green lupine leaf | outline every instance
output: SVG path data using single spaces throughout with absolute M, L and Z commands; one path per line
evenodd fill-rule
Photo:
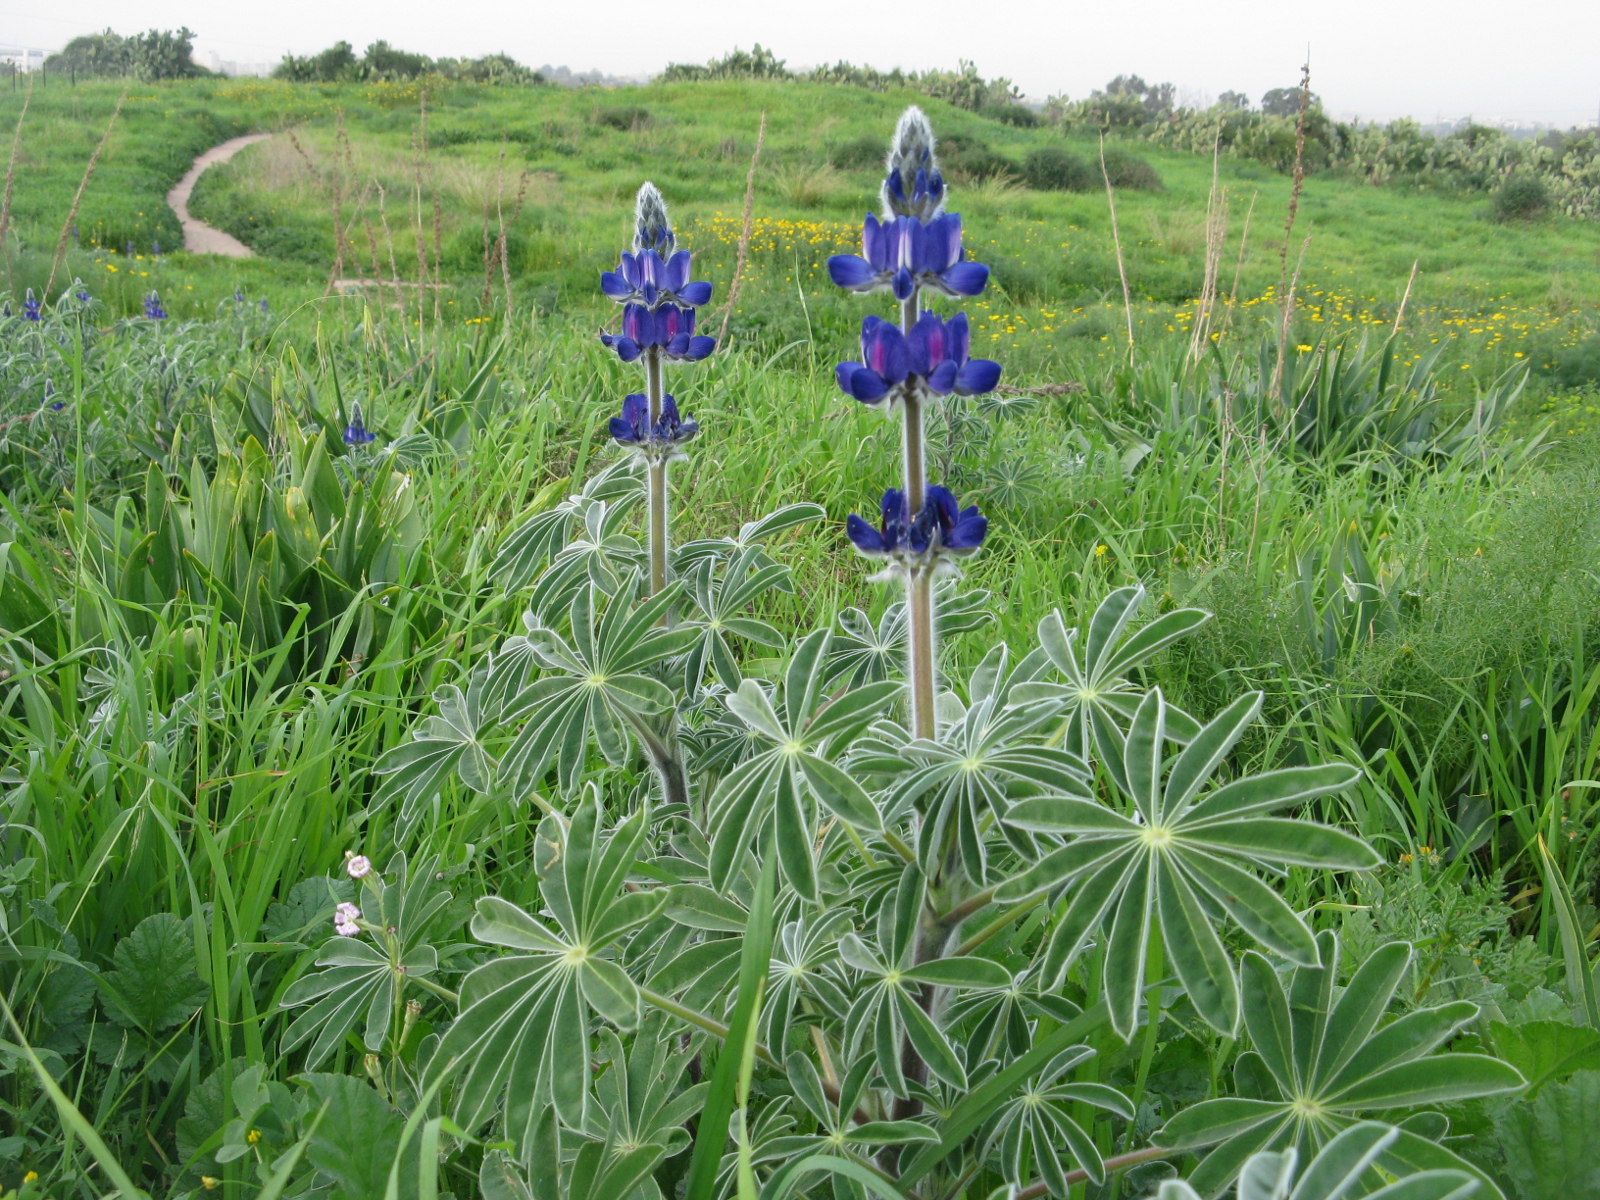
M 1164 865 L 1157 877 L 1163 946 L 1193 1004 L 1213 1028 L 1233 1032 L 1239 1019 L 1239 990 L 1232 963 L 1211 922 L 1184 878 L 1169 865 Z
M 1240 697 L 1204 726 L 1177 757 L 1169 769 L 1161 809 L 1161 820 L 1171 821 L 1186 808 L 1197 792 L 1216 771 L 1247 728 L 1260 715 L 1263 693 L 1253 692 Z
M 907 1038 L 933 1074 L 953 1087 L 964 1091 L 968 1087 L 967 1076 L 959 1058 L 944 1034 L 926 1013 L 901 988 L 893 988 L 892 992 L 897 1016 L 902 1024 Z
M 1453 1053 L 1418 1059 L 1371 1075 L 1330 1097 L 1330 1103 L 1349 1109 L 1408 1108 L 1425 1104 L 1446 1103 L 1520 1089 L 1526 1082 L 1514 1067 L 1490 1056 Z
M 1182 856 L 1182 867 L 1187 876 L 1220 905 L 1239 926 L 1259 943 L 1297 964 L 1313 965 L 1319 961 L 1315 939 L 1310 929 L 1277 892 L 1246 871 L 1212 855 L 1191 851 Z
M 1169 1149 L 1191 1149 L 1219 1143 L 1243 1133 L 1286 1120 L 1284 1105 L 1275 1102 L 1238 1098 L 1221 1098 L 1201 1102 L 1183 1110 L 1166 1123 L 1158 1133 L 1156 1144 Z
M 592 1009 L 624 1031 L 636 1028 L 638 1021 L 639 994 L 636 986 L 620 966 L 605 959 L 591 957 L 585 959 L 579 967 L 577 974 L 583 996 Z
M 864 789 L 837 766 L 813 755 L 802 754 L 794 757 L 812 791 L 820 802 L 837 816 L 858 828 L 876 831 L 883 828 L 881 815 Z
M 844 1134 L 844 1140 L 852 1143 L 878 1145 L 920 1142 L 937 1142 L 940 1136 L 927 1125 L 913 1121 L 873 1121 L 854 1126 Z
M 1409 1063 L 1429 1053 L 1478 1016 L 1478 1006 L 1468 1001 L 1458 1001 L 1409 1013 L 1377 1031 L 1355 1048 L 1338 1071 L 1319 1081 L 1327 1090 L 1342 1093 L 1343 1089 L 1378 1072 Z
M 1013 977 L 1000 964 L 988 959 L 966 956 L 958 956 L 932 960 L 901 971 L 901 978 L 907 981 L 956 988 L 1004 988 L 1010 986 Z
M 813 746 L 833 737 L 860 729 L 881 712 L 892 699 L 904 690 L 901 684 L 889 681 L 861 685 L 822 705 L 801 731 L 806 745 Z
M 1187 811 L 1184 817 L 1184 828 L 1198 827 L 1213 819 L 1231 820 L 1253 814 L 1272 811 L 1300 801 L 1343 790 L 1360 778 L 1360 770 L 1347 764 L 1336 763 L 1315 766 L 1283 768 L 1235 780 L 1213 791 Z
M 1302 821 L 1256 816 L 1247 821 L 1208 824 L 1198 829 L 1184 824 L 1183 837 L 1216 849 L 1283 864 L 1316 867 L 1333 870 L 1371 870 L 1382 864 L 1383 858 L 1358 838 L 1343 831 Z

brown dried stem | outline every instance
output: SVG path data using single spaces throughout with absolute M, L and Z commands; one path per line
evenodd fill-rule
M 127 95 L 125 88 L 118 100 L 112 115 L 102 136 L 86 165 L 85 171 L 71 205 L 58 240 L 50 274 L 45 289 L 46 299 L 51 293 L 57 272 L 64 257 L 72 228 L 75 223 L 79 206 L 101 156 L 123 108 Z

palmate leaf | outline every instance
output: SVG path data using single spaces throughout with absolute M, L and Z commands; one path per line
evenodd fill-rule
M 609 598 L 593 583 L 580 589 L 570 603 L 568 637 L 540 624 L 533 612 L 525 615 L 527 651 L 544 672 L 505 703 L 505 719 L 520 722 L 522 727 L 504 754 L 503 769 L 517 794 L 532 789 L 554 764 L 563 791 L 574 791 L 586 766 L 591 742 L 597 745 L 607 762 L 619 766 L 628 761 L 635 736 L 651 736 L 642 719 L 673 707 L 672 691 L 647 672 L 651 666 L 679 652 L 697 635 L 693 628 L 663 629 L 657 625 L 679 596 L 676 584 L 635 606 L 639 577 L 630 575 Z
M 1149 661 L 1156 653 L 1189 634 L 1210 619 L 1210 614 L 1196 608 L 1169 611 L 1130 634 L 1130 629 L 1147 594 L 1142 585 L 1119 588 L 1103 599 L 1084 630 L 1066 628 L 1059 610 L 1054 610 L 1038 626 L 1041 646 L 1066 683 L 1032 683 L 1018 689 L 1016 701 L 1024 704 L 1054 698 L 1066 708 L 1069 716 L 1065 744 L 1086 760 L 1097 758 L 1124 790 L 1122 736 L 1145 692 L 1128 678 L 1130 672 Z M 1169 704 L 1164 732 L 1167 739 L 1184 745 L 1199 730 L 1196 721 Z
M 1103 987 L 1113 1027 L 1126 1038 L 1136 1025 L 1152 928 L 1158 923 L 1168 958 L 1202 1018 L 1230 1036 L 1239 1018 L 1239 990 L 1232 963 L 1216 931 L 1213 914 L 1220 909 L 1256 941 L 1296 963 L 1315 965 L 1318 951 L 1309 927 L 1254 870 L 1279 870 L 1286 864 L 1348 870 L 1372 869 L 1382 861 L 1362 840 L 1329 827 L 1265 815 L 1299 801 L 1339 791 L 1359 778 L 1357 769 L 1342 764 L 1284 769 L 1239 779 L 1205 793 L 1204 787 L 1261 708 L 1260 692 L 1242 697 L 1197 732 L 1172 760 L 1165 760 L 1167 706 L 1158 688 L 1145 696 L 1128 727 L 1120 772 L 1127 785 L 1132 810 L 1126 815 L 1089 800 L 1061 797 L 1022 800 L 1001 819 L 1023 831 L 1071 838 L 998 888 L 995 899 L 1010 903 L 1068 884 L 1075 885 L 1044 956 L 1043 980 L 1058 980 L 1100 927 L 1109 922 Z
M 456 1099 L 456 1120 L 465 1128 L 474 1128 L 489 1114 L 503 1089 L 506 1132 L 517 1144 L 528 1147 L 541 1112 L 552 1105 L 568 1126 L 583 1129 L 589 1097 L 590 1011 L 626 1030 L 636 1026 L 639 998 L 635 984 L 607 952 L 619 939 L 657 915 L 667 900 L 663 889 L 618 895 L 633 868 L 648 827 L 648 812 L 642 810 L 604 834 L 599 796 L 593 789 L 567 822 L 555 815 L 544 818 L 537 832 L 535 863 L 544 902 L 557 929 L 498 897 L 480 898 L 471 928 L 475 939 L 518 952 L 477 966 L 463 981 L 460 1013 L 431 1060 L 439 1070 L 459 1061 L 463 1068 Z
M 1115 1113 L 1129 1120 L 1135 1115 L 1132 1104 L 1119 1090 L 1101 1083 L 1071 1081 L 1066 1072 L 1095 1055 L 1092 1048 L 1082 1044 L 1061 1052 L 996 1112 L 988 1124 L 984 1155 L 997 1151 L 1007 1179 L 1023 1179 L 1037 1172 L 1057 1200 L 1067 1200 L 1070 1185 L 1065 1178 L 1076 1162 L 1097 1185 L 1106 1179 L 1103 1159 L 1090 1134 L 1073 1115 L 1073 1109 L 1080 1105 Z
M 490 578 L 503 589 L 515 592 L 531 583 L 545 564 L 561 554 L 584 524 L 585 517 L 595 503 L 609 503 L 607 512 L 620 517 L 642 498 L 636 473 L 638 460 L 628 455 L 590 477 L 581 488 L 550 509 L 537 513 L 505 538 L 490 568 Z
M 1012 986 L 1011 973 L 994 960 L 968 956 L 937 958 L 913 965 L 926 887 L 921 869 L 913 862 L 906 865 L 892 899 L 886 899 L 880 911 L 876 946 L 851 932 L 839 940 L 840 960 L 865 978 L 845 1019 L 844 1044 L 849 1058 L 873 1054 L 885 1084 L 898 1097 L 910 1094 L 902 1060 L 902 1045 L 910 1044 L 934 1076 L 955 1088 L 965 1090 L 969 1083 L 962 1059 L 937 1021 L 920 1006 L 923 985 L 944 988 L 1002 991 Z
M 480 739 L 480 731 L 485 724 L 481 694 L 488 673 L 475 670 L 464 693 L 456 684 L 443 685 L 432 696 L 438 708 L 437 715 L 426 717 L 412 733 L 412 740 L 395 745 L 381 757 L 372 772 L 385 778 L 375 798 L 376 804 L 400 799 L 402 823 L 411 824 L 422 805 L 439 792 L 442 785 L 453 776 L 480 795 L 489 791 L 497 764 Z
M 839 629 L 832 644 L 828 669 L 829 683 L 842 677 L 851 688 L 904 674 L 909 623 L 904 600 L 888 605 L 875 627 L 866 612 L 852 607 L 841 612 L 838 617 Z M 949 639 L 991 623 L 995 618 L 988 606 L 991 599 L 989 591 L 958 592 L 955 581 L 945 581 L 936 586 L 935 604 L 939 617 L 938 630 L 941 644 L 948 644 Z
M 826 508 L 811 502 L 798 502 L 783 506 L 773 512 L 742 525 L 737 537 L 694 540 L 673 549 L 673 565 L 678 574 L 684 574 L 707 560 L 731 560 L 749 549 L 760 547 L 767 539 L 803 524 L 826 518 Z
M 710 800 L 710 873 L 712 885 L 723 891 L 749 847 L 770 822 L 775 828 L 778 858 L 786 881 L 813 903 L 820 899 L 814 854 L 816 802 L 855 828 L 881 830 L 882 816 L 865 790 L 830 758 L 835 748 L 874 719 L 902 687 L 888 682 L 867 685 L 830 698 L 822 692 L 831 633 L 823 628 L 805 637 L 796 648 L 776 696 L 771 699 L 756 681 L 747 679 L 727 701 L 728 709 L 769 747 L 741 763 L 725 776 Z
M 286 1029 L 279 1049 L 285 1054 L 310 1040 L 305 1066 L 312 1069 L 326 1059 L 364 1016 L 363 1043 L 370 1051 L 382 1050 L 408 980 L 431 976 L 438 968 L 438 953 L 427 940 L 428 925 L 451 900 L 450 893 L 437 882 L 438 858 L 433 856 L 410 868 L 405 854 L 397 854 L 356 898 L 366 920 L 388 931 L 379 939 L 364 934 L 334 938 L 325 945 L 315 964 L 323 969 L 302 977 L 289 987 L 280 1001 L 285 1010 L 309 1005 Z
M 708 670 L 730 691 L 737 689 L 742 679 L 729 639 L 730 635 L 778 650 L 786 644 L 782 634 L 766 622 L 739 614 L 753 601 L 772 588 L 793 592 L 790 568 L 772 561 L 759 546 L 748 546 L 725 562 L 720 573 L 715 570 L 718 560 L 711 555 L 700 560 L 688 574 L 689 591 L 701 615 L 693 624 L 700 634 L 684 654 L 684 690 L 691 696 L 698 695 Z
M 1324 1145 L 1302 1172 L 1296 1171 L 1301 1157 L 1295 1149 L 1258 1152 L 1246 1160 L 1240 1172 L 1237 1200 L 1462 1200 L 1480 1193 L 1480 1181 L 1463 1170 L 1441 1169 L 1402 1172 L 1391 1182 L 1372 1169 L 1401 1137 L 1403 1131 L 1378 1122 L 1366 1121 L 1348 1126 Z M 1154 1200 L 1202 1200 L 1191 1182 L 1170 1180 L 1163 1183 Z
M 1177 1114 L 1156 1136 L 1159 1145 L 1185 1150 L 1214 1145 L 1189 1180 L 1206 1197 L 1220 1195 L 1256 1151 L 1296 1148 L 1305 1159 L 1368 1112 L 1402 1110 L 1496 1094 L 1523 1087 L 1523 1078 L 1510 1064 L 1478 1054 L 1432 1052 L 1478 1015 L 1477 1005 L 1463 1001 L 1411 1012 L 1385 1025 L 1381 1023 L 1413 957 L 1409 943 L 1380 946 L 1356 971 L 1342 991 L 1334 985 L 1340 949 L 1334 933 L 1319 935 L 1320 964 L 1298 966 L 1285 982 L 1264 955 L 1248 952 L 1243 966 L 1244 1022 L 1254 1047 L 1236 1065 L 1236 1078 L 1253 1080 L 1258 1096 L 1203 1101 Z M 1402 1127 L 1373 1161 L 1391 1173 L 1440 1169 L 1464 1171 L 1482 1182 L 1485 1196 L 1499 1197 L 1499 1190 L 1475 1168 L 1416 1132 Z
M 1012 666 L 1008 649 L 1002 643 L 993 648 L 974 670 L 968 685 L 969 708 L 952 696 L 945 697 L 948 719 L 942 724 L 936 741 L 909 739 L 902 729 L 885 722 L 858 743 L 849 761 L 871 764 L 875 773 L 887 767 L 901 773 L 885 800 L 886 821 L 897 822 L 914 808 L 918 814 L 918 853 L 924 871 L 932 877 L 946 858 L 957 854 L 969 878 L 982 885 L 988 881 L 988 830 L 1020 800 L 1045 796 L 1073 796 L 1089 801 L 1088 767 L 1072 752 L 1039 744 L 1027 736 L 1060 715 L 1060 702 L 1047 699 L 1028 704 L 1013 703 L 1012 694 L 1048 668 L 1048 659 L 1038 650 Z M 1032 858 L 1037 853 L 1033 838 L 1018 827 L 999 825 L 1015 853 Z

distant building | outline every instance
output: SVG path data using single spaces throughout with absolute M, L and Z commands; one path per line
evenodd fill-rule
M 240 62 L 232 60 L 224 60 L 217 52 L 213 51 L 209 54 L 209 67 L 212 72 L 230 77 L 264 77 L 271 75 L 275 64 L 260 62 Z
M 0 46 L 0 66 L 8 67 L 15 71 L 28 72 L 38 70 L 42 67 L 48 52 L 41 49 L 20 47 Z

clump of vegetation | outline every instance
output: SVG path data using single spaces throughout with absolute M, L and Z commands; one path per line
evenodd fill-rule
M 1516 175 L 1507 179 L 1494 193 L 1493 208 L 1495 219 L 1500 221 L 1529 220 L 1544 216 L 1550 209 L 1550 197 L 1549 190 L 1544 181 L 1535 176 Z
M 495 54 L 469 59 L 442 58 L 434 59 L 424 54 L 400 50 L 384 40 L 373 41 L 359 57 L 350 43 L 341 40 L 323 51 L 307 56 L 285 55 L 274 71 L 275 78 L 296 82 L 388 82 L 434 75 L 443 79 L 490 85 L 539 86 L 548 83 L 541 75 L 504 54 Z
M 100 33 L 79 36 L 70 40 L 61 51 L 49 57 L 44 64 L 46 71 L 88 77 L 133 77 L 152 82 L 209 76 L 210 72 L 196 64 L 192 59 L 194 31 L 182 26 L 178 31 L 154 30 L 126 37 L 117 34 L 109 28 Z
M 1088 191 L 1098 186 L 1098 172 L 1092 170 L 1087 161 L 1059 146 L 1045 145 L 1030 151 L 1023 164 L 1023 178 L 1029 187 L 1042 191 L 1066 191 L 1079 192 Z

